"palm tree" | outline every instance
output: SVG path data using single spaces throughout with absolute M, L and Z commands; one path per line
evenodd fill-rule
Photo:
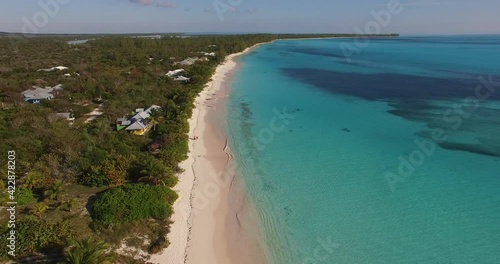
M 67 253 L 66 259 L 69 264 L 105 264 L 112 263 L 112 258 L 108 255 L 106 253 L 108 245 L 102 241 L 98 241 L 90 239 L 78 241 L 74 240 L 70 242 L 70 248 Z
M 57 180 L 50 188 L 44 191 L 44 198 L 52 200 L 57 200 L 64 190 L 63 189 L 63 182 L 59 180 Z
M 162 164 L 159 160 L 150 158 L 145 164 L 140 172 L 141 177 L 138 180 L 138 182 L 145 182 L 154 185 L 161 185 L 165 186 L 166 185 L 171 186 L 172 183 L 173 173 L 171 169 Z
M 37 203 L 34 208 L 30 210 L 30 213 L 36 216 L 41 217 L 44 212 L 48 209 L 48 205 L 47 205 L 44 203 Z
M 66 211 L 71 212 L 76 208 L 78 207 L 80 203 L 78 199 L 74 198 L 72 199 L 67 201 L 63 201 L 57 208 L 58 210 L 62 210 Z
M 156 126 L 156 125 L 164 119 L 162 112 L 158 110 L 153 110 L 151 113 L 149 118 L 148 118 L 150 123 L 153 125 L 153 129 L 155 132 Z
M 33 189 L 37 182 L 40 177 L 39 173 L 37 172 L 31 171 L 26 174 L 26 175 L 22 180 L 22 184 L 21 186 L 29 189 Z

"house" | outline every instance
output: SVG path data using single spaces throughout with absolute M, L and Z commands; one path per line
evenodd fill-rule
M 67 70 L 70 68 L 63 66 L 57 66 L 50 69 L 53 70 L 57 70 L 55 69 L 62 71 L 63 70 Z
M 66 70 L 70 69 L 69 68 L 64 66 L 57 66 L 55 67 L 54 67 L 46 69 L 40 69 L 37 71 L 44 71 L 49 72 L 57 70 L 61 71 Z
M 143 135 L 150 130 L 153 125 L 154 125 L 149 119 L 153 111 L 161 109 L 161 107 L 156 105 L 152 105 L 152 106 L 146 109 L 142 108 L 136 108 L 135 115 L 127 119 L 126 117 L 116 119 L 116 127 L 117 131 L 125 130 L 132 134 L 137 135 Z
M 178 82 L 182 82 L 185 83 L 190 81 L 190 78 L 189 78 L 182 76 L 177 76 L 179 77 L 175 77 L 173 80 Z
M 116 127 L 117 131 L 123 130 L 124 129 L 130 125 L 131 123 L 132 122 L 127 119 L 128 118 L 122 117 L 124 118 L 118 118 L 116 121 Z
M 173 79 L 174 81 L 181 82 L 185 83 L 190 81 L 190 78 L 188 78 L 184 76 L 180 75 L 183 71 L 184 72 L 186 71 L 183 69 L 176 69 L 178 70 L 173 70 L 168 72 L 166 75 L 167 76 Z
M 147 122 L 145 121 L 147 120 L 139 120 L 126 127 L 125 130 L 135 135 L 144 135 L 152 126 L 152 124 Z
M 53 89 L 51 90 L 55 91 L 63 90 L 63 85 L 61 84 L 59 84 L 53 87 L 51 87 Z M 49 87 L 47 87 L 45 88 L 51 88 Z
M 166 74 L 166 76 L 171 77 L 175 77 L 179 75 L 181 73 L 185 71 L 184 69 L 178 69 L 170 71 Z
M 186 59 L 180 62 L 174 62 L 174 65 L 180 64 L 181 65 L 189 66 L 194 64 L 199 58 L 197 57 L 189 57 L 191 58 L 186 58 Z
M 42 88 L 38 86 L 33 86 L 29 89 L 24 91 L 21 93 L 24 97 L 24 101 L 30 103 L 34 104 L 38 104 L 43 100 L 52 100 L 54 97 L 54 91 L 62 90 L 63 89 L 61 84 L 51 87 Z
M 74 113 L 56 113 L 55 116 L 59 118 L 65 119 L 69 121 L 71 121 L 75 120 L 75 118 L 73 114 Z

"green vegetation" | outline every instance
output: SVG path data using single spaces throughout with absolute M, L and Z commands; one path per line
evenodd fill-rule
M 16 190 L 16 198 L 18 205 L 22 206 L 31 203 L 35 199 L 31 190 L 27 188 L 18 188 L 20 189 Z
M 93 211 L 93 217 L 97 225 L 103 225 L 107 227 L 143 219 L 164 219 L 171 215 L 171 205 L 177 198 L 177 194 L 169 188 L 162 186 L 151 186 L 139 184 L 128 184 L 119 187 L 113 188 L 105 192 L 100 197 L 94 204 Z
M 151 243 L 143 249 L 156 253 L 168 244 L 167 237 L 171 207 L 177 195 L 169 188 L 176 184 L 180 170 L 178 163 L 187 158 L 189 125 L 187 119 L 191 116 L 194 99 L 210 79 L 216 67 L 229 54 L 241 51 L 255 44 L 285 38 L 328 37 L 353 35 L 261 35 L 173 37 L 153 40 L 123 36 L 98 37 L 88 43 L 74 46 L 67 44 L 68 37 L 33 37 L 18 41 L 8 37 L 0 37 L 0 154 L 15 149 L 18 188 L 15 195 L 17 200 L 18 260 L 28 256 L 58 253 L 63 260 L 65 250 L 69 260 L 78 263 L 92 250 L 102 252 L 101 244 L 88 250 L 90 242 L 82 244 L 68 244 L 73 239 L 81 241 L 90 238 L 108 243 L 112 249 L 133 237 L 140 237 Z M 136 136 L 114 128 L 115 119 L 131 114 L 136 108 L 148 107 L 154 104 L 161 106 L 161 110 L 152 114 L 150 121 L 155 125 L 145 136 Z M 64 89 L 56 93 L 54 99 L 37 105 L 25 103 L 21 92 L 35 85 L 43 87 L 62 84 Z M 174 62 L 181 61 L 188 57 L 201 57 L 201 51 L 216 53 L 206 61 L 199 61 L 190 66 L 173 66 Z M 164 75 L 175 68 L 184 68 L 191 82 L 179 83 Z M 73 121 L 56 118 L 54 113 L 71 112 L 77 118 Z M 0 187 L 0 200 L 6 202 L 5 170 Z M 89 120 L 87 115 L 97 107 L 104 113 L 93 120 Z M 63 71 L 37 71 L 60 65 L 70 68 Z M 3 210 L 0 214 L 0 221 L 4 223 L 9 215 Z M 1 226 L 0 231 L 3 241 L 9 230 Z M 4 242 L 0 247 L 1 258 L 6 251 Z
M 107 255 L 106 251 L 108 247 L 104 242 L 100 241 L 96 241 L 89 239 L 85 240 L 79 241 L 74 240 L 70 242 L 70 247 L 67 253 L 67 257 L 66 259 L 68 264 L 104 264 L 113 263 L 111 256 Z
M 46 252 L 53 252 L 67 243 L 69 238 L 73 236 L 69 221 L 62 221 L 56 224 L 51 223 L 45 220 L 34 217 L 25 217 L 16 224 L 17 239 L 16 240 L 16 255 L 22 258 L 22 257 L 31 256 L 37 252 L 43 251 Z M 7 237 L 7 232 L 2 232 L 1 238 L 5 242 Z M 0 256 L 5 258 L 7 254 L 6 250 L 0 252 Z M 2 229 L 6 228 L 2 224 Z

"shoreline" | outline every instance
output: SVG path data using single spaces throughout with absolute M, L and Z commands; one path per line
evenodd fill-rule
M 230 264 L 242 256 L 241 248 L 246 250 L 244 255 L 254 257 L 252 263 L 257 263 L 254 255 L 261 255 L 263 259 L 263 252 L 259 252 L 257 241 L 249 241 L 243 230 L 238 229 L 239 223 L 238 213 L 244 205 L 244 191 L 233 182 L 235 173 L 230 170 L 232 157 L 228 149 L 228 144 L 224 129 L 225 107 L 228 90 L 228 82 L 238 67 L 237 59 L 257 47 L 267 43 L 258 43 L 241 52 L 228 55 L 223 63 L 219 64 L 211 79 L 195 100 L 195 107 L 189 122 L 190 127 L 189 138 L 199 137 L 197 140 L 190 140 L 188 158 L 179 165 L 184 171 L 179 177 L 179 182 L 173 189 L 180 196 L 173 206 L 174 213 L 171 218 L 172 222 L 168 236 L 170 244 L 161 254 L 150 255 L 149 262 L 162 264 L 169 263 L 176 264 L 181 263 Z
M 199 137 L 197 140 L 190 140 L 188 158 L 179 165 L 185 171 L 179 175 L 179 183 L 172 189 L 179 194 L 178 200 L 174 203 L 170 229 L 168 236 L 170 244 L 162 253 L 150 256 L 149 263 L 198 264 L 248 264 L 266 264 L 262 243 L 258 239 L 260 232 L 255 215 L 250 212 L 254 209 L 247 201 L 244 190 L 235 174 L 232 157 L 228 147 L 228 140 L 225 134 L 225 103 L 227 99 L 229 90 L 227 86 L 238 67 L 237 60 L 257 47 L 277 41 L 319 39 L 351 38 L 353 37 L 329 37 L 327 38 L 307 38 L 277 39 L 267 42 L 257 43 L 241 52 L 228 55 L 223 63 L 218 65 L 211 79 L 195 99 L 195 106 L 192 115 L 188 121 L 190 127 L 189 138 Z

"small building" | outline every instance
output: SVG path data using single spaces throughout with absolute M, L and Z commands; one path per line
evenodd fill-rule
M 188 78 L 183 76 L 179 76 L 175 78 L 172 80 L 179 82 L 186 83 L 190 81 L 190 78 Z
M 180 62 L 175 62 L 174 65 L 180 64 L 181 65 L 189 66 L 194 64 L 195 62 L 199 60 L 199 58 L 197 57 L 189 57 L 191 58 L 186 58 L 186 59 Z
M 39 69 L 38 71 L 52 72 L 53 71 L 58 70 L 60 71 L 67 70 L 70 68 L 63 66 L 58 66 L 54 67 L 46 69 Z
M 152 105 L 152 106 L 146 109 L 142 108 L 137 108 L 135 112 L 136 114 L 128 119 L 124 117 L 116 119 L 116 127 L 117 131 L 124 130 L 124 129 L 130 133 L 136 135 L 143 135 L 149 131 L 154 124 L 149 120 L 150 116 L 153 111 L 161 109 L 161 107 L 156 105 Z
M 62 85 L 60 86 L 42 88 L 38 86 L 33 86 L 29 89 L 24 91 L 21 93 L 24 97 L 24 101 L 30 103 L 34 104 L 38 104 L 43 100 L 52 100 L 54 96 L 53 93 L 54 90 L 58 90 L 62 89 Z
M 46 87 L 46 89 L 50 89 L 50 88 L 54 91 L 58 91 L 63 90 L 63 85 L 61 84 L 59 84 L 53 87 Z
M 126 127 L 125 130 L 135 135 L 144 135 L 150 129 L 152 125 L 151 122 L 146 122 L 146 120 L 139 120 Z
M 55 116 L 59 118 L 66 119 L 66 120 L 71 121 L 75 120 L 75 118 L 73 114 L 74 113 L 56 113 Z
M 175 70 L 174 70 L 167 72 L 166 76 L 171 77 L 175 77 L 182 73 L 182 72 L 186 72 L 185 71 L 184 69 L 177 69 Z

